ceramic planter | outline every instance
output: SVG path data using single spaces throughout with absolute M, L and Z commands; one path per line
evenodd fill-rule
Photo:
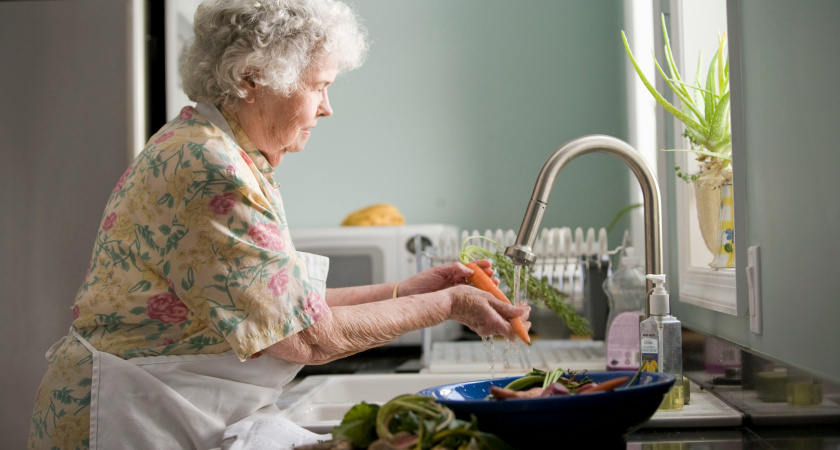
M 726 183 L 720 186 L 698 183 L 699 179 L 694 184 L 698 220 L 701 233 L 707 248 L 712 253 L 713 259 L 709 266 L 716 269 L 734 267 L 734 215 L 732 209 L 733 202 L 732 195 L 732 182 Z

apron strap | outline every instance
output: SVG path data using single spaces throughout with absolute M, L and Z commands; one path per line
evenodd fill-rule
M 80 335 L 79 335 L 75 329 L 74 330 L 73 328 L 72 333 L 80 343 L 86 347 L 91 353 L 91 354 L 95 354 L 99 352 L 85 339 Z

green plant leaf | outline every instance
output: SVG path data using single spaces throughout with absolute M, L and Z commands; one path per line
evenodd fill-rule
M 702 126 L 665 99 L 652 85 L 644 75 L 633 56 L 624 32 L 621 32 L 626 51 L 636 71 L 644 85 L 657 101 L 661 105 L 669 112 L 681 121 L 687 126 L 699 129 L 705 129 Z
M 726 38 L 726 34 L 725 30 L 723 34 L 719 40 L 719 46 L 718 53 L 719 57 L 717 66 L 718 70 L 719 92 L 723 92 L 724 90 L 728 90 L 728 58 L 727 56 L 725 65 L 720 63 L 720 59 L 723 57 L 724 51 L 724 45 Z
M 678 97 L 683 105 L 691 111 L 699 121 L 699 124 L 694 128 L 702 128 L 704 131 L 707 126 L 702 113 L 698 109 L 691 97 L 683 87 L 684 83 L 677 79 L 677 85 L 682 89 L 679 89 L 672 84 L 671 79 L 667 77 L 660 65 L 654 58 L 654 61 L 658 71 L 662 77 L 671 89 Z M 687 126 L 691 125 L 680 119 Z
M 716 142 L 723 139 L 728 127 L 727 126 L 729 114 L 729 103 L 730 93 L 726 92 L 721 98 L 716 106 L 715 113 L 710 122 L 709 137 L 709 141 Z
M 376 417 L 380 407 L 375 404 L 370 404 L 363 402 L 352 407 L 344 416 L 341 424 L 332 429 L 333 438 L 347 440 L 357 447 L 364 448 L 368 447 L 373 441 L 377 439 L 376 430 Z
M 707 150 L 699 149 L 663 149 L 663 151 L 674 152 L 689 152 L 701 155 L 722 159 L 727 161 L 731 161 L 731 156 L 726 156 L 720 153 L 715 153 Z
M 606 229 L 607 233 L 611 232 L 618 223 L 622 217 L 630 211 L 636 208 L 645 206 L 641 203 L 634 204 L 628 205 L 620 209 Z

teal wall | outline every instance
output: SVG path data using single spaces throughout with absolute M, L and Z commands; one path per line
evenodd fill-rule
M 781 0 L 729 0 L 731 47 L 740 43 L 741 60 L 732 62 L 733 96 L 733 151 L 735 174 L 737 281 L 739 299 L 745 299 L 748 293 L 744 271 L 747 247 L 760 245 L 763 334 L 750 333 L 748 317 L 729 316 L 674 302 L 676 315 L 686 324 L 840 383 L 840 355 L 836 348 L 840 338 L 840 279 L 836 265 L 840 257 L 840 202 L 837 197 L 840 192 L 840 151 L 837 139 L 840 98 L 838 49 L 840 45 L 840 2 L 832 0 L 811 0 L 804 2 Z
M 320 120 L 304 152 L 287 156 L 278 170 L 288 217 L 292 227 L 337 226 L 350 211 L 384 201 L 398 206 L 410 224 L 444 222 L 471 229 L 502 228 L 518 229 L 539 170 L 550 154 L 567 141 L 586 134 L 601 133 L 626 139 L 624 56 L 620 37 L 623 9 L 620 0 L 506 1 L 351 0 L 368 31 L 372 43 L 367 63 L 358 70 L 341 75 L 329 92 L 335 116 Z M 608 225 L 615 213 L 629 202 L 627 187 L 631 174 L 618 160 L 606 155 L 588 155 L 573 163 L 561 174 L 552 195 L 544 226 L 600 227 Z M 611 244 L 619 245 L 619 231 L 611 237 Z

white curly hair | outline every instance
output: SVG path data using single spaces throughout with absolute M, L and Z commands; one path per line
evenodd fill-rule
M 339 72 L 355 69 L 362 64 L 368 47 L 365 30 L 350 7 L 336 0 L 206 0 L 196 10 L 193 27 L 195 38 L 182 57 L 180 69 L 184 92 L 193 101 L 214 104 L 234 103 L 246 95 L 240 84 L 245 78 L 266 86 L 288 97 L 299 88 L 302 78 L 311 65 L 323 61 L 326 55 L 337 64 Z

